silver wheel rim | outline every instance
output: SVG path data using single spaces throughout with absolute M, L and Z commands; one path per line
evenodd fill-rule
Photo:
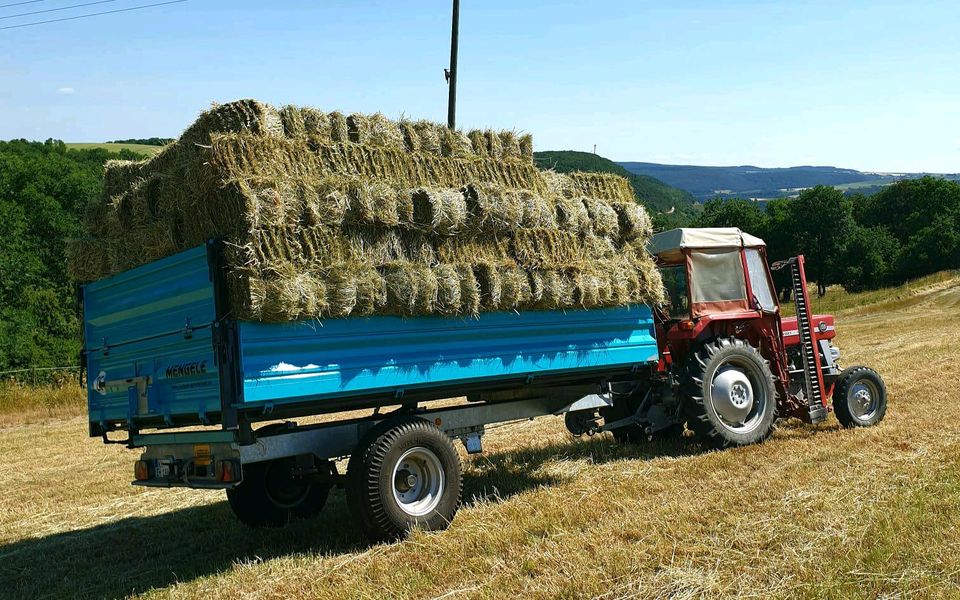
M 764 384 L 764 375 L 760 367 L 751 361 L 730 358 L 719 366 L 715 372 L 711 383 L 710 394 L 712 407 L 720 423 L 729 431 L 740 434 L 748 433 L 756 429 L 762 421 L 769 401 L 767 397 L 767 388 Z
M 848 395 L 848 403 L 851 413 L 857 418 L 861 420 L 869 420 L 875 415 L 879 407 L 879 391 L 876 386 L 870 380 L 860 380 L 853 385 Z
M 413 447 L 404 452 L 394 466 L 392 477 L 393 496 L 401 510 L 412 516 L 424 516 L 436 509 L 445 488 L 445 475 L 439 458 L 433 451 L 424 447 Z

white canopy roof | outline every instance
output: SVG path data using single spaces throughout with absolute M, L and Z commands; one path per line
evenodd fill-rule
M 765 246 L 765 242 L 759 238 L 744 232 L 737 228 L 678 228 L 659 233 L 653 236 L 648 244 L 648 248 L 651 253 L 661 258 L 666 259 L 674 258 L 682 254 L 681 250 L 685 248 L 697 248 L 704 249 L 754 247 Z

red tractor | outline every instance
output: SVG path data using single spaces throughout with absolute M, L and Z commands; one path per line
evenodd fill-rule
M 757 443 L 770 436 L 777 418 L 796 417 L 808 423 L 822 422 L 832 408 L 841 424 L 849 428 L 877 424 L 885 414 L 888 396 L 882 379 L 874 370 L 861 366 L 839 369 L 839 351 L 832 343 L 835 336 L 834 316 L 810 314 L 803 255 L 773 264 L 773 270 L 788 269 L 797 316 L 782 317 L 763 240 L 733 228 L 682 228 L 655 234 L 649 245 L 657 260 L 670 301 L 656 310 L 657 336 L 661 357 L 655 375 L 639 384 L 611 384 L 612 404 L 599 410 L 604 426 L 591 427 L 584 414 L 567 414 L 570 431 L 610 430 L 620 440 L 648 439 L 661 434 L 682 431 L 685 425 L 712 446 L 723 447 Z

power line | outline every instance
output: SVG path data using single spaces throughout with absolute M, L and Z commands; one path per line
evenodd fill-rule
M 15 25 L 0 27 L 0 30 L 4 30 L 60 22 L 69 21 L 110 14 L 132 11 L 154 7 L 162 6 L 186 2 L 188 0 L 171 0 L 169 1 L 156 3 L 126 8 L 74 16 Z
M 27 0 L 25 1 L 12 3 L 0 5 L 0 8 L 4 8 L 23 5 L 29 4 L 33 4 L 46 0 Z
M 98 0 L 98 1 L 55 8 L 29 12 L 10 15 L 0 16 L 0 19 L 8 19 L 32 15 L 67 10 L 117 1 L 115 0 Z

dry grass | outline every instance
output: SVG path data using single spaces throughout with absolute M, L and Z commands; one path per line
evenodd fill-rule
M 77 416 L 84 413 L 86 406 L 86 397 L 83 390 L 76 381 L 39 386 L 33 386 L 14 381 L 0 381 L 0 428 L 43 422 Z
M 645 446 L 616 445 L 611 439 L 570 440 L 558 418 L 494 428 L 485 438 L 486 454 L 466 460 L 466 503 L 450 530 L 437 534 L 417 534 L 405 542 L 369 547 L 354 532 L 340 492 L 318 519 L 275 531 L 251 531 L 235 523 L 221 493 L 183 490 L 147 490 L 128 486 L 135 453 L 85 437 L 84 419 L 6 429 L 0 435 L 0 589 L 20 597 L 119 597 L 135 592 L 149 598 L 371 598 L 718 597 L 901 598 L 956 597 L 960 579 L 960 417 L 954 401 L 960 376 L 960 356 L 955 337 L 960 324 L 960 278 L 951 275 L 913 295 L 905 310 L 896 294 L 870 308 L 839 311 L 838 334 L 845 364 L 874 365 L 886 378 L 892 401 L 885 422 L 871 430 L 841 431 L 834 420 L 815 428 L 792 423 L 782 425 L 768 444 L 730 451 L 708 453 L 690 439 Z

